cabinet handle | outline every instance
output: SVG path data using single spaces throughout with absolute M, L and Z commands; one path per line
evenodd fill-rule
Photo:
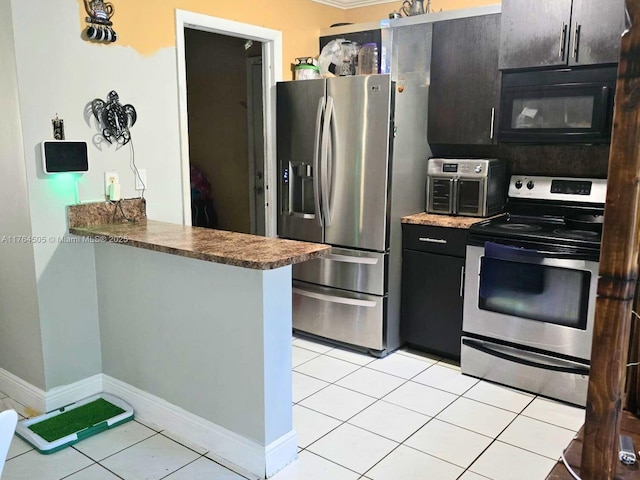
M 494 106 L 491 110 L 491 115 L 490 134 L 490 139 L 493 140 L 494 136 L 494 132 L 495 112 L 495 108 Z
M 461 267 L 460 278 L 460 291 L 459 296 L 462 297 L 463 297 L 464 284 L 464 273 L 465 267 L 463 266 Z
M 425 237 L 421 237 L 420 236 L 419 241 L 423 242 L 432 243 L 443 244 L 447 244 L 447 240 L 443 239 L 433 238 Z
M 565 46 L 567 31 L 567 29 L 568 25 L 563 22 L 561 32 L 560 39 L 559 56 L 561 60 L 564 60 Z
M 576 62 L 577 62 L 578 58 L 579 38 L 581 27 L 582 26 L 576 23 L 575 28 L 573 40 L 573 56 Z

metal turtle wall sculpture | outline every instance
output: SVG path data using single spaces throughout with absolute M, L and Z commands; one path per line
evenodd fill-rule
M 121 105 L 118 94 L 112 90 L 107 96 L 107 101 L 97 98 L 93 100 L 91 104 L 92 112 L 102 127 L 102 136 L 110 143 L 116 142 L 121 145 L 127 144 L 131 139 L 130 128 L 135 124 L 137 117 L 135 108 L 131 104 Z

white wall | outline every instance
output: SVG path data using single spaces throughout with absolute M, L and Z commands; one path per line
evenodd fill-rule
M 166 400 L 214 423 L 263 445 L 268 445 L 291 431 L 291 267 L 263 271 L 218 264 L 114 244 L 96 244 L 96 263 L 104 373 Z
M 0 172 L 0 269 L 0 367 L 40 388 L 45 386 L 41 337 L 38 308 L 33 245 L 29 243 L 6 243 L 8 236 L 31 236 L 31 229 L 26 176 L 25 172 L 15 60 L 11 4 L 7 1 L 0 1 L 0 93 Z
M 182 223 L 175 48 L 167 48 L 150 57 L 142 57 L 132 49 L 114 44 L 93 44 L 81 38 L 81 21 L 76 0 L 11 0 L 23 137 L 23 146 L 33 235 L 58 238 L 67 232 L 66 205 L 81 201 L 104 199 L 103 175 L 106 170 L 119 172 L 123 197 L 137 196 L 130 163 L 132 150 L 129 145 L 121 148 L 100 141 L 99 130 L 86 108 L 94 98 L 105 99 L 109 91 L 117 90 L 122 104 L 130 103 L 137 109 L 138 121 L 131 131 L 137 167 L 147 169 L 147 211 L 151 219 Z M 34 245 L 34 253 L 44 356 L 46 390 L 82 379 L 101 371 L 100 347 L 93 247 L 86 244 L 65 244 L 55 241 Z M 42 140 L 52 138 L 51 119 L 57 115 L 64 119 L 66 138 L 89 141 L 89 172 L 75 178 L 63 176 L 44 176 L 38 147 Z

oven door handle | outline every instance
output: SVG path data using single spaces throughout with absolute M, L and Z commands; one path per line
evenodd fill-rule
M 463 339 L 462 341 L 463 345 L 493 356 L 516 363 L 532 367 L 555 371 L 572 374 L 587 375 L 589 374 L 589 366 L 577 367 L 565 367 L 563 366 L 536 362 L 514 355 L 510 355 L 504 352 L 501 352 L 485 346 L 481 342 L 468 339 Z M 574 363 L 567 361 L 567 364 Z M 561 359 L 556 359 L 556 361 L 561 361 Z
M 535 250 L 538 254 L 543 255 L 550 258 L 571 259 L 580 260 L 585 260 L 584 254 L 580 254 L 567 252 L 558 252 L 542 250 Z
M 527 249 L 521 252 L 514 248 L 508 257 L 485 255 L 487 254 L 482 255 L 488 258 L 494 258 L 513 261 L 517 261 L 529 259 L 541 260 L 541 258 L 536 258 L 536 256 L 551 258 L 578 260 L 590 260 L 589 256 L 582 253 L 564 252 L 534 249 Z M 530 256 L 526 254 L 530 252 Z M 527 262 L 531 264 L 535 262 Z M 511 246 L 510 244 L 505 246 Z

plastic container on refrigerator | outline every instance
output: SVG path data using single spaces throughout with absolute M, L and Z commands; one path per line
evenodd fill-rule
M 357 75 L 378 74 L 378 46 L 374 43 L 366 43 L 359 49 L 358 56 Z

